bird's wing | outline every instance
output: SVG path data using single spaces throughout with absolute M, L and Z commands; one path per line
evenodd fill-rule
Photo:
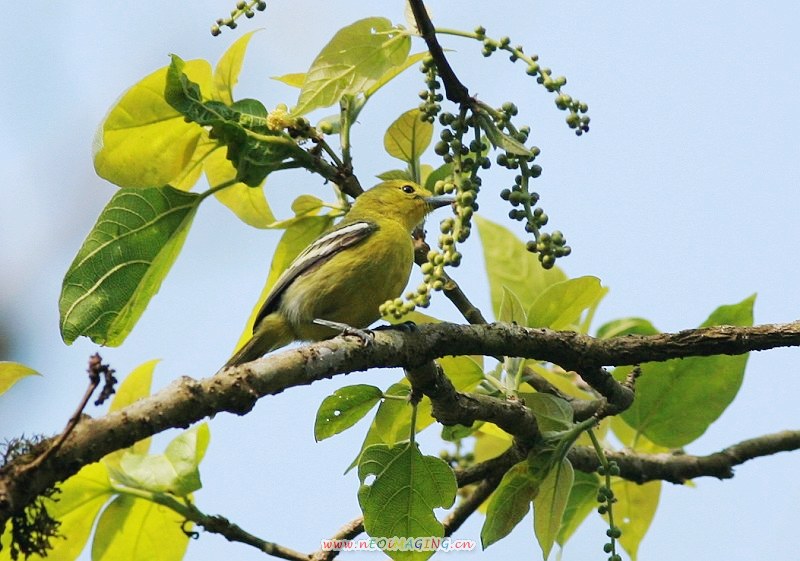
M 277 280 L 257 315 L 254 324 L 254 332 L 262 319 L 277 309 L 281 297 L 287 288 L 300 276 L 318 267 L 330 259 L 339 252 L 362 241 L 379 228 L 372 222 L 358 221 L 340 225 L 327 233 L 319 237 L 301 252 Z

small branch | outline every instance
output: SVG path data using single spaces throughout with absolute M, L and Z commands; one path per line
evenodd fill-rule
M 421 37 L 425 40 L 428 50 L 436 65 L 439 75 L 443 82 L 447 99 L 455 103 L 464 104 L 471 104 L 472 100 L 469 95 L 468 89 L 464 86 L 456 75 L 445 56 L 436 36 L 435 29 L 422 0 L 408 0 Z
M 87 371 L 89 375 L 89 384 L 77 408 L 68 421 L 63 431 L 49 447 L 41 454 L 21 469 L 22 473 L 39 468 L 51 455 L 58 451 L 78 423 L 91 397 L 101 381 L 101 375 L 105 375 L 106 381 L 102 395 L 97 401 L 97 405 L 113 392 L 113 384 L 117 381 L 113 376 L 114 370 L 103 364 L 100 354 L 96 353 L 90 357 Z
M 491 478 L 483 481 L 478 485 L 472 493 L 459 503 L 454 510 L 450 512 L 443 522 L 445 530 L 445 536 L 450 536 L 476 511 L 498 486 L 503 476 Z
M 451 301 L 466 320 L 471 324 L 486 324 L 488 323 L 478 308 L 472 304 L 460 287 L 450 276 L 445 273 L 445 283 L 443 291 L 446 297 Z
M 363 517 L 357 517 L 344 525 L 338 532 L 329 538 L 332 540 L 352 540 L 364 531 L 363 521 Z M 329 561 L 337 556 L 340 552 L 335 550 L 327 551 L 320 549 L 313 553 L 309 557 L 309 561 Z
M 607 459 L 616 461 L 620 468 L 620 477 L 639 483 L 655 480 L 660 480 L 681 484 L 688 480 L 706 476 L 727 479 L 734 477 L 733 467 L 759 457 L 800 449 L 800 430 L 779 432 L 746 440 L 728 447 L 718 452 L 703 456 L 676 453 L 644 454 L 627 451 L 623 452 L 606 452 Z M 587 472 L 595 471 L 599 463 L 595 451 L 589 447 L 573 447 L 568 456 L 576 469 Z

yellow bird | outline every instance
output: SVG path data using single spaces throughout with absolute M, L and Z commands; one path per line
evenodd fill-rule
M 296 340 L 322 340 L 338 335 L 342 327 L 365 328 L 380 317 L 379 306 L 386 301 L 400 296 L 408 282 L 414 259 L 414 247 L 410 234 L 432 210 L 454 202 L 453 196 L 435 196 L 425 188 L 407 180 L 390 180 L 379 184 L 359 196 L 344 219 L 302 251 L 276 282 L 255 319 L 253 335 L 226 363 L 226 367 L 248 362 Z

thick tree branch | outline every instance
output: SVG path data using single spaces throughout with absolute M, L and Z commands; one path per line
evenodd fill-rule
M 379 367 L 399 367 L 414 368 L 440 356 L 474 354 L 518 356 L 552 362 L 567 370 L 584 371 L 606 365 L 622 365 L 684 357 L 720 354 L 741 354 L 749 351 L 800 345 L 800 321 L 791 324 L 744 327 L 721 326 L 649 336 L 630 336 L 601 340 L 571 332 L 556 332 L 504 324 L 474 325 L 432 324 L 419 326 L 415 331 L 402 333 L 396 330 L 376 331 L 373 343 L 365 347 L 350 338 L 339 338 L 279 353 L 201 380 L 181 378 L 160 392 L 101 418 L 81 420 L 60 448 L 37 469 L 25 473 L 22 459 L 0 468 L 0 523 L 19 512 L 44 490 L 111 452 L 169 428 L 185 427 L 206 417 L 225 411 L 242 414 L 250 410 L 258 398 L 339 374 Z

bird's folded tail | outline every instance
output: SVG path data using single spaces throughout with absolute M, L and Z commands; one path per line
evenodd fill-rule
M 226 368 L 243 364 L 258 359 L 267 353 L 290 343 L 294 338 L 285 320 L 277 314 L 270 314 L 262 319 L 252 336 L 226 363 L 222 368 Z

